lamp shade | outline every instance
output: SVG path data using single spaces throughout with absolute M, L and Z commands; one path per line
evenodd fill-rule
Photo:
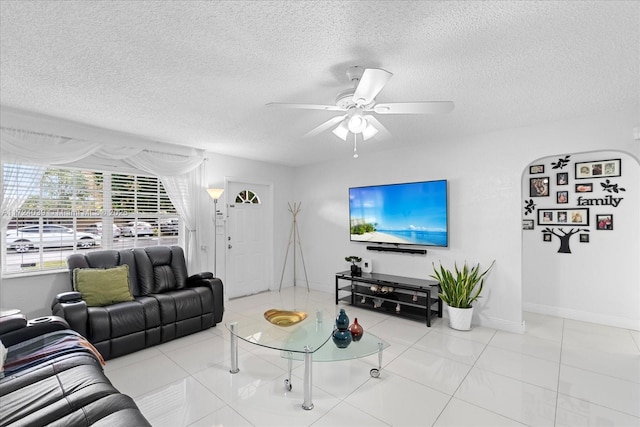
M 215 201 L 217 201 L 220 197 L 224 191 L 224 189 L 216 188 L 211 188 L 207 189 L 207 192 L 211 198 Z
M 343 140 L 346 141 L 349 130 L 346 123 L 346 119 L 340 123 L 340 125 L 335 128 L 332 132 L 337 136 Z
M 362 132 L 363 138 L 365 141 L 376 135 L 378 133 L 378 129 L 369 123 L 368 124 L 364 131 Z

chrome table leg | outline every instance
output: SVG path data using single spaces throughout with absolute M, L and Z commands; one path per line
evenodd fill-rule
M 230 373 L 234 374 L 239 372 L 238 363 L 238 338 L 236 334 L 237 332 L 237 322 L 230 323 L 231 338 L 230 336 L 231 365 Z
M 304 349 L 305 350 L 304 361 L 305 366 L 304 379 L 304 401 L 301 407 L 306 410 L 310 410 L 314 408 L 312 401 L 312 348 L 306 345 Z

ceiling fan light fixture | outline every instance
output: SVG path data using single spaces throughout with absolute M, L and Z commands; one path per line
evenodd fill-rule
M 363 139 L 365 141 L 373 137 L 378 133 L 378 129 L 372 125 L 373 124 L 367 122 L 368 124 L 366 128 L 362 131 Z
M 348 125 L 348 130 L 354 134 L 361 133 L 367 128 L 368 124 L 367 120 L 359 113 L 356 113 L 349 118 Z
M 346 125 L 347 120 L 343 120 L 332 132 L 338 137 L 343 140 L 346 141 L 349 131 L 347 124 Z

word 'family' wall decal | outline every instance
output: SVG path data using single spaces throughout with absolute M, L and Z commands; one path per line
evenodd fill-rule
M 611 195 L 608 195 L 603 198 L 586 198 L 580 195 L 577 199 L 577 204 L 580 206 L 590 206 L 594 205 L 597 206 L 601 205 L 608 206 L 617 207 L 624 198 L 620 197 L 617 198 Z

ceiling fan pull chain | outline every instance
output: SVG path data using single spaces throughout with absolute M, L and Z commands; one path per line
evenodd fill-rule
M 354 152 L 353 156 L 354 158 L 358 158 L 357 147 L 357 134 L 354 134 Z

